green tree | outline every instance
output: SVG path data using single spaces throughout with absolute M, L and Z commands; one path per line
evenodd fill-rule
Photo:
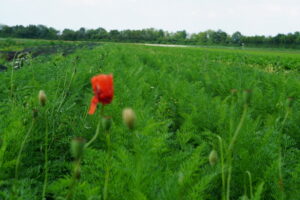
M 243 37 L 241 33 L 238 31 L 234 33 L 233 34 L 231 37 L 231 41 L 233 44 L 237 44 L 240 45 L 241 43 L 242 37 Z
M 75 40 L 77 39 L 76 32 L 70 29 L 64 29 L 62 33 L 61 38 L 64 40 Z

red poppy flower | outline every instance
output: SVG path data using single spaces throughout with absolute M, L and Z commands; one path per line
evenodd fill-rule
M 92 98 L 90 107 L 89 114 L 94 114 L 95 111 L 98 103 L 100 102 L 104 105 L 106 104 L 110 104 L 113 98 L 114 93 L 113 82 L 113 75 L 109 74 L 111 75 L 99 74 L 101 75 L 94 76 L 91 80 L 92 86 L 94 93 L 94 97 Z

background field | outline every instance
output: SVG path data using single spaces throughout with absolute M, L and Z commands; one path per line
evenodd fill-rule
M 300 61 L 299 51 L 189 47 L 158 47 L 130 44 L 99 43 L 93 48 L 82 47 L 67 55 L 61 52 L 32 58 L 29 54 L 18 68 L 14 68 L 16 58 L 8 62 L 3 55 L 0 62 L 9 68 L 0 74 L 0 199 L 42 199 L 44 187 L 46 199 L 66 199 L 72 177 L 73 160 L 69 149 L 72 138 L 80 136 L 90 140 L 93 136 L 100 118 L 99 109 L 96 114 L 91 116 L 87 114 L 90 102 L 93 95 L 90 80 L 92 76 L 102 73 L 114 75 L 115 95 L 113 102 L 105 108 L 105 114 L 112 116 L 111 143 L 112 155 L 108 152 L 104 132 L 102 128 L 95 142 L 85 150 L 81 168 L 81 177 L 74 190 L 74 199 L 102 199 L 106 172 L 109 166 L 108 199 L 168 199 L 172 200 L 177 199 L 286 199 L 297 200 L 300 196 L 300 111 L 299 107 L 300 85 L 299 79 Z M 123 125 L 121 113 L 124 107 L 132 107 L 137 114 L 136 128 L 130 131 Z M 19 40 L 0 48 L 2 50 L 19 50 L 29 46 L 50 45 L 48 41 L 28 40 Z M 39 90 L 44 90 L 48 98 L 46 106 L 41 108 L 37 97 Z M 208 156 L 213 149 L 217 151 L 219 159 L 216 165 L 210 166 Z M 246 101 L 244 90 L 251 91 L 251 102 Z M 234 137 L 238 125 L 242 125 L 235 141 Z M 38 117 L 33 117 L 33 111 L 38 113 Z M 48 162 L 45 166 L 45 151 Z M 228 148 L 234 140 L 233 148 Z

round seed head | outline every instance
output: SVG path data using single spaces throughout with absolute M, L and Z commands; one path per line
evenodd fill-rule
M 230 92 L 232 95 L 236 95 L 238 92 L 238 90 L 234 88 L 233 87 L 230 91 Z
M 216 151 L 214 150 L 212 150 L 209 155 L 209 162 L 211 166 L 214 166 L 218 161 L 218 155 Z
M 129 108 L 125 108 L 122 113 L 123 121 L 126 126 L 130 129 L 133 129 L 135 125 L 136 118 L 135 111 L 134 113 L 133 109 Z
M 244 96 L 244 100 L 245 104 L 250 104 L 252 96 L 252 90 L 248 89 L 246 91 L 245 89 L 243 94 Z
M 47 97 L 44 91 L 42 90 L 40 90 L 38 96 L 39 101 L 42 106 L 45 106 L 47 101 Z
M 82 158 L 84 150 L 85 140 L 84 138 L 78 137 L 79 138 L 74 138 L 71 142 L 71 153 L 73 157 L 77 160 Z

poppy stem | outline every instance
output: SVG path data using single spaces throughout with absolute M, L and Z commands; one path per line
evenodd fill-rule
M 98 123 L 96 130 L 96 131 L 93 137 L 90 141 L 85 144 L 85 148 L 87 148 L 90 144 L 94 142 L 94 140 L 98 137 L 101 123 L 101 119 Z M 101 108 L 100 116 L 103 117 L 104 115 L 104 105 L 102 105 Z
M 110 132 L 108 131 L 106 131 L 106 139 L 108 155 L 108 161 L 105 171 L 105 178 L 103 192 L 103 200 L 107 200 L 108 198 L 108 193 L 109 179 L 111 166 L 112 158 L 111 140 L 110 136 Z
M 73 168 L 73 173 L 71 183 L 69 188 L 70 188 L 66 198 L 68 200 L 73 199 L 73 197 L 75 193 L 75 189 L 80 178 L 80 171 L 81 163 L 81 159 L 76 159 L 73 165 L 74 165 Z
M 90 144 L 94 142 L 94 141 L 97 137 L 99 134 L 100 127 L 101 121 L 102 120 L 99 120 L 96 130 L 95 134 L 91 140 L 87 143 L 85 144 L 84 148 L 87 148 Z
M 42 195 L 42 199 L 45 199 L 46 197 L 46 190 L 48 179 L 48 148 L 49 144 L 48 144 L 49 139 L 48 126 L 48 121 L 47 112 L 45 115 L 46 130 L 45 135 L 45 142 L 44 159 L 45 161 L 44 166 L 45 174 L 43 188 Z
M 101 108 L 101 112 L 100 113 L 101 117 L 104 117 L 104 104 L 102 104 Z
M 232 170 L 233 152 L 233 148 L 241 129 L 243 126 L 247 113 L 248 108 L 248 104 L 246 103 L 245 102 L 243 112 L 239 123 L 237 127 L 229 144 L 227 151 L 228 168 L 227 181 L 227 188 L 226 199 L 229 200 L 230 200 L 230 188 L 231 176 Z

